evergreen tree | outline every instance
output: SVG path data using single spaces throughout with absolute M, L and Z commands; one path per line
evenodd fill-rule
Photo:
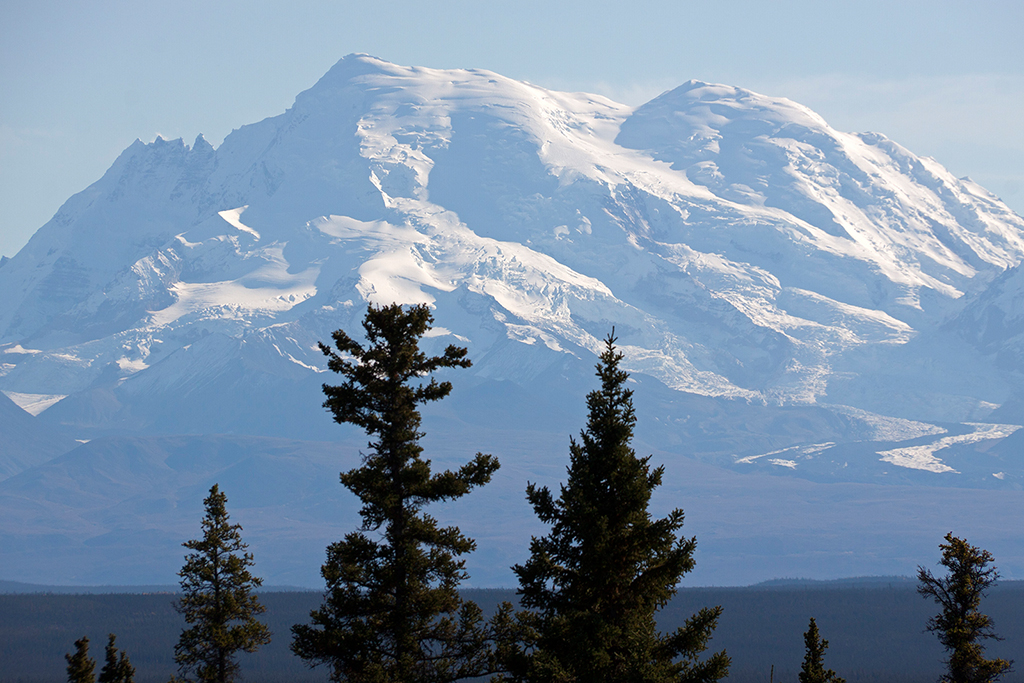
M 126 654 L 115 646 L 115 635 L 111 633 L 108 637 L 108 641 L 105 651 L 105 664 L 100 673 L 97 683 L 133 683 L 135 671 Z
M 175 649 L 175 660 L 182 675 L 193 673 L 199 681 L 222 683 L 238 679 L 239 666 L 235 660 L 236 651 L 254 652 L 259 646 L 270 642 L 270 631 L 255 616 L 265 611 L 252 590 L 262 585 L 262 580 L 252 575 L 248 569 L 253 565 L 253 556 L 245 551 L 248 545 L 241 541 L 240 525 L 230 525 L 226 506 L 226 497 L 215 483 L 204 501 L 206 513 L 202 521 L 203 538 L 182 544 L 194 552 L 187 554 L 185 564 L 179 573 L 182 596 L 175 606 L 191 626 L 183 630 Z
M 810 620 L 808 630 L 804 633 L 805 647 L 806 652 L 799 676 L 799 683 L 845 683 L 845 679 L 837 676 L 834 670 L 826 670 L 823 662 L 825 651 L 828 647 L 828 641 L 820 638 L 819 631 L 813 616 Z
M 95 678 L 94 674 L 95 666 L 95 661 L 88 656 L 89 638 L 85 636 L 74 642 L 75 650 L 74 654 L 66 654 L 68 683 L 95 683 Z
M 522 651 L 513 653 L 509 666 L 513 678 L 521 680 L 596 683 L 714 681 L 727 675 L 729 659 L 723 650 L 700 662 L 722 608 L 703 609 L 672 634 L 657 632 L 654 615 L 675 593 L 679 578 L 694 567 L 695 539 L 676 537 L 683 524 L 683 511 L 676 509 L 663 519 L 652 519 L 647 509 L 653 490 L 661 484 L 664 467 L 650 469 L 649 458 L 638 458 L 630 445 L 636 420 L 630 390 L 624 387 L 629 375 L 619 367 L 623 355 L 615 350 L 614 329 L 596 368 L 602 387 L 586 396 L 590 416 L 578 443 L 571 438 L 568 478 L 556 500 L 547 488 L 528 484 L 527 497 L 540 520 L 552 526 L 550 534 L 531 541 L 531 558 L 523 565 L 512 568 L 519 577 L 521 604 L 532 611 L 521 616 L 532 631 Z
M 373 437 L 361 466 L 341 475 L 341 482 L 361 499 L 362 528 L 328 547 L 322 573 L 327 585 L 324 605 L 311 613 L 312 625 L 295 625 L 292 651 L 315 666 L 324 663 L 331 667 L 331 680 L 358 683 L 440 683 L 494 672 L 493 632 L 485 623 L 478 605 L 461 599 L 456 588 L 466 576 L 460 556 L 473 550 L 476 544 L 454 527 L 442 528 L 421 509 L 429 503 L 457 498 L 488 482 L 499 463 L 492 456 L 479 454 L 456 472 L 431 473 L 431 462 L 422 457 L 419 404 L 439 400 L 451 392 L 450 382 L 415 382 L 442 368 L 470 367 L 464 347 L 448 346 L 442 356 L 428 357 L 417 346 L 433 320 L 426 305 L 404 308 L 395 304 L 380 308 L 369 306 L 363 325 L 369 345 L 365 348 L 339 329 L 332 335 L 339 355 L 321 343 L 329 368 L 347 380 L 339 386 L 322 386 L 335 422 L 356 424 Z M 501 614 L 507 618 L 511 608 L 505 605 Z
M 995 584 L 999 576 L 995 567 L 987 567 L 994 559 L 990 553 L 948 533 L 945 537 L 946 544 L 939 544 L 943 554 L 940 562 L 948 571 L 947 576 L 935 578 L 929 570 L 919 566 L 918 577 L 919 581 L 918 592 L 924 596 L 930 596 L 942 607 L 942 613 L 928 620 L 927 629 L 936 633 L 940 641 L 949 653 L 948 671 L 940 680 L 949 683 L 985 683 L 998 680 L 1003 674 L 1011 672 L 1012 662 L 1002 659 L 984 659 L 984 647 L 978 642 L 984 639 L 1002 640 L 993 631 L 991 618 L 979 611 L 980 602 L 988 588 Z

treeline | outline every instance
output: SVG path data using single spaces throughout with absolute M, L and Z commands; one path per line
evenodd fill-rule
M 428 356 L 418 346 L 433 322 L 427 306 L 370 306 L 364 320 L 365 347 L 340 329 L 333 334 L 334 348 L 321 344 L 329 369 L 343 376 L 343 384 L 322 386 L 334 421 L 359 426 L 372 438 L 359 467 L 341 474 L 341 483 L 360 499 L 361 526 L 329 546 L 321 571 L 326 587 L 321 604 L 291 626 L 290 651 L 308 666 L 322 668 L 331 680 L 352 683 L 451 683 L 472 679 L 511 683 L 711 683 L 741 672 L 716 638 L 724 606 L 699 604 L 669 627 L 666 611 L 683 576 L 693 568 L 697 538 L 683 535 L 684 513 L 678 508 L 657 519 L 648 510 L 651 495 L 661 484 L 665 466 L 636 455 L 631 445 L 636 418 L 613 328 L 596 365 L 599 387 L 587 394 L 588 419 L 577 440 L 570 439 L 566 480 L 555 490 L 525 482 L 525 496 L 548 533 L 532 538 L 528 554 L 511 569 L 518 579 L 515 602 L 506 599 L 488 611 L 458 590 L 466 577 L 463 558 L 476 544 L 456 527 L 441 527 L 425 508 L 453 500 L 487 484 L 501 465 L 495 456 L 480 453 L 456 470 L 434 472 L 420 445 L 420 405 L 447 397 L 453 385 L 433 378 L 438 370 L 470 367 L 466 348 L 449 345 L 440 356 Z M 254 653 L 272 642 L 251 554 L 227 512 L 227 496 L 214 484 L 206 501 L 201 536 L 184 544 L 190 551 L 181 572 L 181 593 L 173 604 L 186 623 L 172 650 L 181 680 L 224 683 L 240 679 L 239 653 Z M 939 610 L 924 622 L 948 654 L 946 680 L 956 683 L 994 682 L 1011 670 L 1011 661 L 986 657 L 981 641 L 997 638 L 990 618 L 979 610 L 981 598 L 998 578 L 990 554 L 949 533 L 940 547 L 945 574 L 919 568 L 917 591 L 935 602 Z M 812 612 L 796 641 L 804 644 L 799 683 L 846 683 L 826 662 L 833 622 Z M 123 651 L 114 650 L 111 630 L 106 663 L 97 680 L 84 636 L 66 656 L 68 683 L 133 683 L 135 671 Z

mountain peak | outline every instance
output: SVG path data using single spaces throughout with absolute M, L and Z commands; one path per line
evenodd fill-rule
M 206 152 L 213 151 L 213 146 L 205 137 L 202 133 L 199 133 L 193 143 L 192 148 L 193 151 L 201 151 Z
M 330 68 L 310 90 L 318 90 L 342 87 L 349 82 L 361 76 L 373 74 L 391 74 L 404 73 L 410 69 L 406 67 L 402 67 L 377 57 L 364 53 L 352 53 L 343 57 Z
M 830 129 L 824 119 L 808 108 L 786 98 L 766 96 L 744 88 L 695 80 L 691 80 L 676 88 L 665 92 L 649 102 L 637 108 L 637 115 L 642 117 L 693 121 L 690 125 L 716 128 L 738 120 L 755 121 L 780 127 L 793 124 L 819 129 Z

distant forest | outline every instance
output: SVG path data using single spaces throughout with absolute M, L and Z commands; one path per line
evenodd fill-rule
M 660 629 L 674 628 L 703 606 L 721 605 L 725 608 L 711 645 L 715 650 L 725 648 L 732 659 L 728 680 L 738 683 L 765 683 L 774 664 L 774 681 L 795 682 L 804 653 L 803 632 L 811 615 L 815 617 L 823 635 L 830 643 L 826 662 L 850 683 L 934 683 L 942 673 L 943 652 L 934 635 L 925 631 L 926 620 L 935 613 L 935 605 L 917 594 L 915 581 L 895 579 L 870 582 L 777 583 L 741 588 L 684 588 L 657 617 Z M 137 668 L 137 683 L 165 683 L 176 667 L 171 656 L 184 622 L 172 607 L 173 594 L 0 594 L 0 682 L 5 683 L 63 683 L 66 679 L 64 654 L 73 650 L 73 642 L 85 634 L 99 646 L 112 631 Z M 302 683 L 327 680 L 327 670 L 311 670 L 289 651 L 291 625 L 307 621 L 310 610 L 318 607 L 324 597 L 318 592 L 271 592 L 259 596 L 268 610 L 264 619 L 274 634 L 273 642 L 251 655 L 239 654 L 243 680 L 252 683 Z M 982 605 L 1004 641 L 986 643 L 987 654 L 1024 660 L 1024 582 L 1004 582 L 992 590 Z M 462 594 L 489 612 L 501 601 L 515 599 L 513 590 L 462 590 Z M 1019 671 L 1002 679 L 1007 683 L 1024 682 L 1024 672 Z

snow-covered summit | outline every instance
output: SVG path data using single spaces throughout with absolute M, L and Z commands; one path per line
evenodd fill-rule
M 785 99 L 768 97 L 738 88 L 692 81 L 645 104 L 623 123 L 617 143 L 646 151 L 720 197 L 747 206 L 781 210 L 790 219 L 784 229 L 812 249 L 827 251 L 848 262 L 858 261 L 897 286 L 891 298 L 860 290 L 851 282 L 835 283 L 836 297 L 851 303 L 893 312 L 898 304 L 920 307 L 922 290 L 955 299 L 966 291 L 978 291 L 990 281 L 992 269 L 1002 270 L 1019 262 L 1022 248 L 1021 221 L 990 195 L 968 181 L 959 181 L 932 159 L 917 157 L 879 133 L 851 134 L 834 131 L 814 111 Z M 762 252 L 751 259 L 773 270 Z M 814 282 L 810 288 L 820 292 L 825 282 Z M 728 244 L 718 243 L 711 248 L 728 250 Z M 865 282 L 872 278 L 858 271 L 857 277 Z
M 19 396 L 65 396 L 39 418 L 94 430 L 235 431 L 293 435 L 298 423 L 275 414 L 276 406 L 316 392 L 324 362 L 315 344 L 339 327 L 355 330 L 368 302 L 426 302 L 435 309 L 437 345 L 454 340 L 469 347 L 476 379 L 532 387 L 569 367 L 588 367 L 601 338 L 615 325 L 630 370 L 682 393 L 774 405 L 812 405 L 826 400 L 835 381 L 861 383 L 845 397 L 886 393 L 885 382 L 865 371 L 867 360 L 944 329 L 942 324 L 1024 256 L 1024 221 L 982 189 L 879 135 L 840 133 L 804 106 L 733 87 L 691 81 L 635 109 L 595 95 L 556 92 L 484 71 L 402 67 L 362 54 L 343 58 L 283 114 L 234 130 L 216 150 L 206 140 L 134 142 L 100 180 L 70 200 L 0 272 L 0 389 Z M 1009 384 L 996 382 L 981 395 L 949 381 L 934 404 L 989 406 L 1009 396 Z

